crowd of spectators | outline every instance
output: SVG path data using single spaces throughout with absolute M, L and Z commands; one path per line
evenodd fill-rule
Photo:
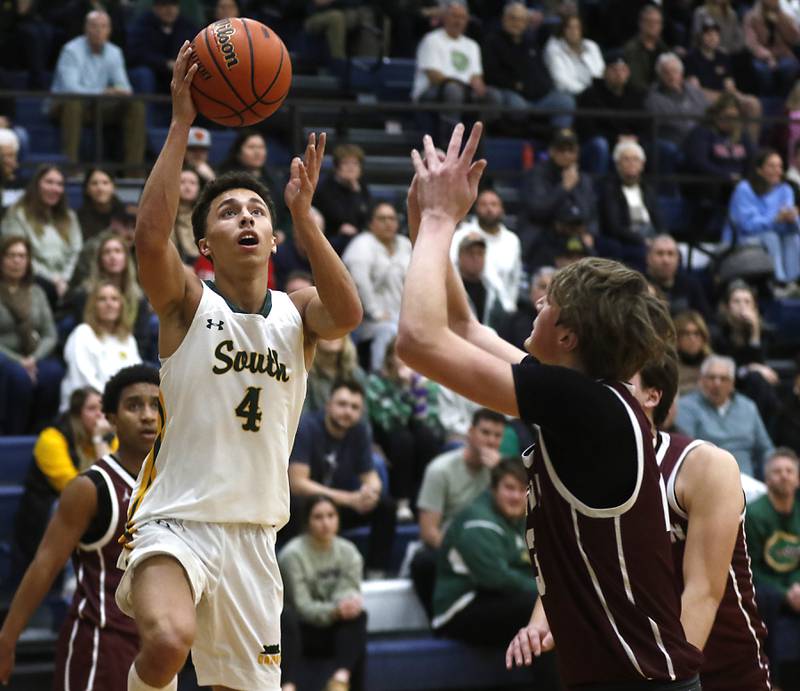
M 0 37 L 15 32 L 37 39 L 20 54 L 1 56 L 0 70 L 29 66 L 30 87 L 65 93 L 117 95 L 107 103 L 125 130 L 117 161 L 126 171 L 145 172 L 145 108 L 132 91 L 166 92 L 176 48 L 209 18 L 244 13 L 298 27 L 332 64 L 349 56 L 416 55 L 412 101 L 503 104 L 509 112 L 488 117 L 490 131 L 553 127 L 534 166 L 519 174 L 519 213 L 507 216 L 503 188 L 489 179 L 453 238 L 450 257 L 478 320 L 522 348 L 554 271 L 584 256 L 612 257 L 642 271 L 674 316 L 680 365 L 680 396 L 673 415 L 675 428 L 733 452 L 750 492 L 765 494 L 752 510 L 754 574 L 773 627 L 773 655 L 782 666 L 798 663 L 800 558 L 794 502 L 800 441 L 800 373 L 791 378 L 768 363 L 786 356 L 784 337 L 761 313 L 770 300 L 800 294 L 800 87 L 800 12 L 786 0 L 627 3 L 621 18 L 618 3 L 414 1 L 387 8 L 384 4 L 315 0 L 302 10 L 287 2 L 201 4 L 155 0 L 138 14 L 76 1 L 85 23 L 56 22 L 46 3 L 13 3 L 0 9 Z M 293 521 L 280 534 L 289 609 L 285 629 L 298 632 L 294 651 L 328 650 L 338 661 L 332 680 L 355 689 L 362 683 L 366 620 L 359 592 L 362 577 L 389 574 L 397 524 L 418 521 L 421 541 L 408 561 L 417 592 L 438 633 L 475 643 L 498 644 L 520 626 L 507 612 L 529 614 L 537 586 L 527 571 L 520 519 L 524 512 L 524 479 L 518 460 L 531 432 L 429 381 L 405 365 L 393 349 L 402 291 L 411 251 L 403 208 L 371 192 L 363 148 L 340 139 L 314 199 L 317 222 L 352 274 L 364 307 L 364 323 L 352 335 L 318 344 L 304 409 L 289 463 Z M 130 211 L 117 194 L 114 170 L 93 167 L 84 172 L 82 206 L 71 209 L 65 191 L 66 171 L 49 162 L 29 172 L 18 165 L 24 128 L 0 113 L 0 186 L 15 193 L 0 221 L 0 434 L 38 434 L 28 486 L 31 525 L 20 524 L 18 540 L 32 555 L 41 522 L 67 481 L 114 441 L 98 410 L 97 393 L 122 366 L 157 359 L 157 325 L 137 281 Z M 270 288 L 291 291 L 314 284 L 305 250 L 294 236 L 283 201 L 283 172 L 269 164 L 269 133 L 242 129 L 216 171 L 208 159 L 213 130 L 193 127 L 181 177 L 180 202 L 172 237 L 183 261 L 205 279 L 214 267 L 197 254 L 190 213 L 202 187 L 220 171 L 247 170 L 272 189 L 279 246 L 270 267 Z M 772 268 L 769 282 L 715 281 L 714 268 L 700 273 L 684 268 L 679 241 L 734 241 L 765 253 Z M 62 152 L 69 166 L 80 161 L 80 130 L 95 114 L 80 99 L 53 99 L 46 112 L 60 124 Z M 670 236 L 659 198 L 666 188 L 652 173 L 694 175 L 668 189 L 687 201 L 683 229 Z M 761 118 L 765 98 L 784 102 L 790 125 L 776 126 Z M 364 560 L 339 532 L 361 526 L 370 528 Z M 770 535 L 793 536 L 792 568 Z M 441 132 L 461 115 L 454 112 L 441 115 Z M 586 111 L 614 111 L 614 117 L 596 117 Z M 41 80 L 53 68 L 52 86 Z

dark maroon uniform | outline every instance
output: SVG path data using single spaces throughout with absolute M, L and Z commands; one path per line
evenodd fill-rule
M 121 613 L 115 602 L 115 591 L 123 573 L 116 565 L 121 548 L 117 540 L 124 531 L 128 505 L 135 478 L 122 467 L 111 454 L 93 464 L 85 473 L 96 485 L 98 496 L 97 514 L 73 555 L 73 564 L 77 580 L 77 586 L 68 615 L 61 629 L 57 649 L 53 688 L 57 691 L 113 691 L 126 689 L 129 669 L 138 651 L 138 637 L 134 620 Z
M 635 399 L 623 384 L 598 382 L 569 369 L 539 365 L 528 359 L 513 368 L 520 416 L 537 427 L 538 440 L 524 458 L 530 479 L 527 539 L 540 593 L 557 648 L 562 681 L 571 689 L 594 685 L 615 688 L 663 686 L 695 679 L 702 660 L 701 653 L 686 641 L 680 621 L 680 601 L 674 578 L 666 498 L 655 457 L 649 424 Z
M 705 661 L 701 669 L 702 691 L 766 691 L 770 689 L 768 662 L 764 653 L 766 630 L 756 607 L 755 594 L 744 532 L 744 515 L 742 515 L 725 590 L 704 651 Z M 675 572 L 681 591 L 683 590 L 683 563 L 688 523 L 688 516 L 679 504 L 675 491 L 675 482 L 683 462 L 689 452 L 704 442 L 679 435 L 660 432 L 656 441 L 656 458 L 666 486 L 672 532 Z

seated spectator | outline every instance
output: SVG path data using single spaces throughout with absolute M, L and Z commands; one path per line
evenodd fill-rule
M 122 237 L 111 231 L 106 231 L 95 238 L 96 246 L 85 280 L 69 295 L 69 305 L 76 324 L 82 322 L 88 296 L 96 284 L 103 282 L 113 283 L 122 294 L 124 305 L 124 322 L 134 335 L 140 354 L 150 354 L 152 337 L 150 325 L 151 311 L 148 300 L 139 286 L 131 251 L 125 243 Z
M 106 11 L 94 10 L 86 16 L 84 35 L 71 40 L 62 48 L 55 70 L 51 91 L 56 94 L 65 93 L 77 93 L 91 95 L 103 94 L 129 96 L 132 92 L 121 49 L 110 43 L 111 21 Z M 53 101 L 49 114 L 60 121 L 62 152 L 73 165 L 78 162 L 82 127 L 86 122 L 93 122 L 98 106 L 103 123 L 120 123 L 123 133 L 124 165 L 138 175 L 142 176 L 146 142 L 144 101 L 128 98 L 103 100 L 98 105 L 88 100 L 71 98 Z
M 271 192 L 276 215 L 273 221 L 273 227 L 277 232 L 290 223 L 290 216 L 283 197 L 283 189 L 276 179 L 268 163 L 268 149 L 266 140 L 262 134 L 250 129 L 241 129 L 232 144 L 225 158 L 218 168 L 220 174 L 232 171 L 245 171 L 266 185 Z
M 676 424 L 680 431 L 694 438 L 703 439 L 717 445 L 733 454 L 743 474 L 759 479 L 763 477 L 763 460 L 774 448 L 755 403 L 741 393 L 734 391 L 736 365 L 732 358 L 710 354 L 702 363 L 699 389 L 682 396 L 679 400 Z
M 686 171 L 712 178 L 710 183 L 693 182 L 684 186 L 683 192 L 690 206 L 690 217 L 688 222 L 693 240 L 707 238 L 715 240 L 719 238 L 726 218 L 729 199 L 735 185 L 746 176 L 754 151 L 752 141 L 744 127 L 740 102 L 734 94 L 724 93 L 705 111 L 707 118 L 691 131 L 684 146 L 685 155 L 684 164 Z
M 683 161 L 682 148 L 687 136 L 699 121 L 700 117 L 706 112 L 708 101 L 702 90 L 684 80 L 684 68 L 680 58 L 674 53 L 664 53 L 658 57 L 656 65 L 657 82 L 651 88 L 645 100 L 646 109 L 658 119 L 656 142 L 659 154 L 659 172 L 674 172 Z
M 528 299 L 520 302 L 517 310 L 498 331 L 500 336 L 517 347 L 521 350 L 525 349 L 524 345 L 531 334 L 533 322 L 538 313 L 537 305 L 540 299 L 547 294 L 552 277 L 555 272 L 555 268 L 550 266 L 542 266 L 536 270 L 530 280 L 529 293 Z
M 396 508 L 393 500 L 383 492 L 383 485 L 373 463 L 371 434 L 367 423 L 361 420 L 365 404 L 363 387 L 355 382 L 339 382 L 334 385 L 324 410 L 302 414 L 289 461 L 289 480 L 293 504 L 291 515 L 295 518 L 308 497 L 320 494 L 332 500 L 339 510 L 343 529 L 369 524 L 370 530 L 366 567 L 368 575 L 386 574 L 389 568 L 396 523 Z M 291 520 L 281 533 L 290 538 L 297 530 L 296 520 Z
M 200 127 L 191 127 L 189 133 L 187 148 L 184 158 L 184 164 L 195 169 L 202 180 L 202 184 L 208 183 L 216 177 L 216 173 L 209 163 L 208 158 L 211 145 L 211 133 L 207 129 Z
M 54 31 L 52 26 L 42 18 L 35 2 L 13 2 L 0 6 L 0 46 L 18 45 L 18 49 L 0 51 L 0 67 L 10 70 L 25 70 L 27 74 L 27 88 L 34 90 L 45 90 L 47 86 L 47 70 L 49 66 L 52 41 Z
M 660 8 L 648 3 L 643 6 L 639 14 L 638 35 L 630 39 L 624 46 L 624 55 L 631 72 L 630 81 L 633 87 L 642 91 L 648 91 L 656 80 L 656 62 L 661 54 L 668 52 L 669 48 L 662 38 L 663 26 L 663 16 Z
M 677 244 L 673 238 L 667 234 L 661 234 L 654 238 L 649 245 L 646 257 L 646 278 L 662 292 L 668 303 L 673 316 L 690 309 L 698 312 L 707 320 L 711 320 L 711 309 L 702 286 L 696 278 L 690 274 L 680 270 L 680 254 Z
M 200 255 L 196 242 L 192 226 L 192 211 L 202 189 L 203 182 L 197 170 L 185 165 L 180 175 L 179 201 L 177 214 L 173 228 L 171 239 L 177 248 L 182 261 L 189 266 L 193 266 Z
M 738 183 L 730 200 L 729 221 L 723 232 L 723 240 L 730 242 L 736 237 L 740 243 L 761 244 L 775 261 L 775 278 L 781 283 L 786 284 L 797 280 L 800 275 L 800 224 L 798 220 L 798 211 L 791 186 L 783 180 L 783 163 L 779 154 L 774 149 L 763 149 L 755 155 L 750 176 Z
M 479 407 L 473 414 L 467 431 L 465 445 L 442 453 L 431 461 L 425 470 L 417 499 L 418 519 L 422 543 L 411 561 L 411 574 L 417 594 L 429 615 L 432 616 L 432 608 L 437 556 L 444 534 L 453 518 L 489 487 L 491 470 L 501 461 L 499 451 L 506 426 L 504 415 Z
M 474 215 L 460 224 L 455 232 L 451 245 L 451 260 L 456 263 L 460 242 L 466 235 L 476 233 L 485 239 L 486 245 L 485 272 L 488 278 L 497 289 L 504 311 L 510 314 L 516 311 L 522 269 L 520 237 L 504 225 L 504 208 L 502 199 L 495 190 L 486 189 L 478 193 L 474 208 Z
M 355 236 L 344 251 L 342 258 L 356 285 L 364 310 L 364 319 L 354 335 L 360 341 L 370 341 L 370 369 L 375 372 L 382 366 L 388 343 L 396 336 L 404 280 L 411 257 L 411 242 L 407 237 L 398 234 L 399 225 L 396 211 L 389 203 L 379 202 L 372 207 L 369 217 L 368 230 Z
M 546 44 L 544 58 L 548 69 L 558 91 L 576 96 L 589 87 L 593 80 L 602 76 L 605 66 L 599 47 L 594 41 L 584 38 L 582 21 L 577 14 L 563 17 L 556 35 L 551 37 Z
M 109 228 L 112 214 L 123 209 L 124 205 L 116 194 L 114 178 L 108 171 L 98 168 L 91 168 L 86 173 L 83 184 L 83 203 L 77 212 L 84 243 Z
M 531 246 L 528 257 L 528 267 L 534 271 L 542 266 L 550 265 L 560 268 L 574 260 L 578 257 L 591 256 L 593 252 L 594 239 L 587 228 L 587 218 L 581 207 L 567 200 L 556 213 L 552 227 L 540 233 Z
M 387 346 L 382 368 L 369 376 L 366 389 L 367 406 L 369 417 L 375 440 L 386 456 L 389 466 L 391 496 L 397 500 L 398 520 L 410 522 L 413 518 L 410 507 L 426 467 L 430 461 L 441 449 L 444 439 L 444 431 L 438 418 L 438 384 L 422 376 L 407 366 L 398 356 L 393 338 Z
M 125 316 L 125 306 L 122 294 L 114 283 L 107 281 L 100 281 L 89 292 L 84 313 L 84 322 L 76 327 L 67 339 L 64 348 L 64 358 L 67 369 L 61 388 L 61 410 L 66 410 L 71 393 L 80 387 L 90 386 L 101 391 L 111 376 L 124 367 L 142 362 L 137 345 Z
M 22 194 L 23 182 L 19 168 L 18 154 L 20 147 L 19 137 L 13 129 L 7 128 L 0 128 L 0 219 L 5 209 Z
M 782 447 L 771 453 L 765 463 L 765 475 L 767 494 L 748 505 L 745 521 L 745 527 L 759 609 L 768 630 L 767 653 L 772 664 L 773 681 L 783 689 L 795 689 L 800 683 L 800 556 L 797 551 L 800 540 L 800 508 L 796 495 L 800 482 L 798 478 L 798 455 L 790 449 Z
M 7 236 L 0 239 L 0 435 L 23 435 L 48 423 L 58 410 L 59 388 L 64 371 L 59 361 L 52 355 L 58 339 L 52 313 L 43 290 L 33 282 L 30 245 L 28 240 L 20 236 Z
M 642 179 L 646 158 L 644 150 L 637 142 L 628 139 L 618 142 L 612 152 L 616 170 L 603 180 L 598 194 L 601 234 L 598 238 L 598 251 L 626 262 L 640 270 L 644 268 L 646 247 L 658 233 L 663 232 L 656 191 Z
M 284 241 L 278 244 L 277 250 L 271 262 L 271 267 L 274 267 L 277 289 L 284 289 L 290 275 L 295 272 L 303 272 L 310 275 L 312 271 L 306 252 L 297 233 L 291 233 Z M 317 226 L 324 235 L 326 230 L 325 221 L 319 210 L 312 206 L 310 212 Z
M 759 311 L 755 292 L 748 284 L 741 280 L 734 280 L 727 288 L 725 299 L 720 305 L 716 328 L 713 332 L 712 343 L 714 352 L 732 357 L 737 365 L 736 386 L 737 390 L 749 397 L 758 405 L 762 418 L 767 421 L 771 420 L 776 411 L 778 403 L 775 387 L 779 382 L 778 374 L 772 368 L 765 364 L 767 355 L 765 328 Z
M 456 516 L 445 532 L 438 554 L 433 606 L 434 615 L 432 626 L 438 634 L 476 645 L 504 646 L 528 622 L 537 598 L 536 580 L 531 577 L 531 566 L 524 539 L 527 496 L 527 477 L 520 458 L 505 458 L 491 470 L 491 490 L 483 493 Z
M 500 290 L 485 271 L 486 255 L 486 241 L 480 233 L 472 232 L 462 237 L 458 247 L 456 270 L 463 283 L 471 309 L 480 323 L 495 329 L 499 328 L 506 320 L 508 315 L 504 310 L 500 294 Z
M 182 15 L 179 0 L 153 0 L 151 9 L 144 11 L 132 21 L 128 31 L 126 51 L 130 67 L 145 67 L 149 69 L 149 78 L 153 81 L 147 90 L 168 93 L 175 59 L 184 41 L 192 41 L 199 30 L 187 17 Z
M 702 38 L 703 28 L 709 19 L 716 23 L 720 37 L 720 48 L 730 56 L 734 56 L 740 53 L 746 48 L 744 33 L 739 16 L 731 0 L 705 0 L 703 4 L 695 9 L 692 18 L 692 45 L 699 45 Z
M 359 365 L 357 350 L 350 336 L 344 336 L 333 340 L 318 339 L 313 363 L 308 373 L 306 397 L 303 408 L 303 413 L 310 413 L 324 410 L 331 394 L 333 385 L 340 381 L 354 381 L 363 386 L 367 384 L 367 375 Z
M 575 99 L 570 93 L 554 90 L 554 83 L 546 66 L 541 53 L 529 29 L 530 13 L 523 2 L 515 1 L 504 5 L 501 26 L 487 35 L 482 43 L 482 56 L 485 80 L 488 85 L 499 89 L 506 108 L 538 108 L 564 111 L 549 116 L 552 127 L 570 127 L 572 123 L 572 113 L 575 108 Z
M 38 168 L 26 187 L 24 195 L 8 209 L 0 225 L 0 232 L 4 235 L 19 235 L 28 239 L 31 246 L 34 275 L 47 294 L 51 306 L 55 306 L 66 293 L 82 244 L 81 230 L 75 212 L 69 208 L 64 189 L 64 175 L 56 166 L 45 164 Z
M 360 146 L 349 144 L 342 144 L 335 148 L 333 154 L 333 172 L 320 182 L 314 197 L 314 203 L 325 219 L 325 233 L 338 253 L 342 254 L 352 238 L 366 226 L 369 216 L 372 200 L 368 185 L 362 180 L 364 157 L 364 153 Z
M 626 117 L 626 113 L 637 113 L 644 109 L 645 92 L 633 86 L 630 82 L 630 70 L 621 51 L 608 51 L 605 56 L 605 66 L 602 78 L 594 79 L 590 86 L 576 97 L 578 110 L 602 110 L 615 111 L 613 116 L 601 116 L 580 117 L 576 123 L 580 137 L 584 143 L 581 150 L 582 165 L 588 172 L 604 174 L 608 171 L 610 155 L 617 143 L 623 139 L 644 140 L 646 123 L 642 118 Z
M 700 378 L 700 368 L 703 361 L 711 354 L 710 337 L 709 329 L 703 316 L 695 310 L 690 309 L 681 312 L 674 317 L 674 323 L 676 331 L 676 349 L 678 357 L 678 370 L 679 374 L 678 393 L 683 395 L 697 389 Z
M 584 220 L 589 219 L 588 232 L 595 236 L 597 232 L 596 198 L 591 179 L 580 171 L 578 164 L 578 140 L 573 130 L 563 129 L 556 132 L 548 149 L 549 157 L 526 173 L 523 179 L 521 194 L 523 223 L 522 236 L 522 246 L 523 260 L 529 269 L 534 268 L 531 264 L 531 248 L 541 231 L 552 230 L 557 213 L 570 204 L 578 207 Z M 551 263 L 544 260 L 539 265 Z
M 53 505 L 66 485 L 80 473 L 87 469 L 99 458 L 115 450 L 117 443 L 111 426 L 103 414 L 101 394 L 90 386 L 72 391 L 67 409 L 52 426 L 46 428 L 39 435 L 33 448 L 33 461 L 25 481 L 25 488 L 15 520 L 12 553 L 12 575 L 14 582 L 19 579 L 30 564 L 45 531 Z
M 465 0 L 445 0 L 442 28 L 436 29 L 425 35 L 417 47 L 416 60 L 416 69 L 411 96 L 415 102 L 441 102 L 451 104 L 478 103 L 502 104 L 502 95 L 496 88 L 487 86 L 484 80 L 480 48 L 479 43 L 464 35 L 470 14 Z M 442 124 L 447 131 L 440 133 L 449 135 L 449 130 L 459 119 L 458 114 L 442 114 Z
M 306 33 L 313 35 L 323 35 L 331 58 L 335 60 L 344 60 L 348 57 L 377 57 L 381 51 L 381 36 L 376 21 L 375 9 L 368 3 L 350 3 L 345 0 L 312 0 L 308 5 L 308 16 L 305 20 L 303 27 Z
M 758 0 L 744 16 L 743 23 L 746 44 L 753 57 L 753 65 L 759 86 L 759 93 L 763 95 L 774 95 L 785 97 L 800 72 L 800 64 L 793 50 L 800 44 L 800 30 L 794 20 L 781 10 L 779 0 Z
M 304 532 L 286 544 L 279 557 L 279 565 L 286 589 L 286 600 L 299 618 L 301 645 L 306 657 L 322 656 L 335 658 L 335 671 L 325 687 L 326 691 L 359 691 L 363 690 L 367 639 L 367 617 L 361 593 L 363 560 L 355 545 L 339 536 L 339 512 L 335 503 L 328 497 L 317 495 L 309 498 L 304 508 Z
M 771 436 L 777 446 L 787 446 L 800 454 L 800 358 L 795 357 L 795 371 L 791 388 L 786 391 L 781 398 L 780 405 L 772 425 Z
M 720 47 L 721 39 L 720 26 L 715 19 L 709 17 L 703 21 L 698 45 L 687 56 L 685 62 L 687 81 L 701 88 L 712 105 L 724 94 L 732 96 L 738 104 L 742 116 L 748 119 L 746 126 L 752 142 L 758 142 L 760 135 L 760 119 L 762 112 L 760 101 L 754 96 L 741 93 L 737 87 L 731 57 Z

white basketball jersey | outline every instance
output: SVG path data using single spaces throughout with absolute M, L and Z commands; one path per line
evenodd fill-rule
M 200 304 L 180 347 L 161 365 L 161 426 L 158 437 L 139 474 L 129 509 L 129 522 L 126 534 L 129 539 L 137 526 L 159 517 L 210 522 L 252 523 L 282 527 L 289 519 L 288 457 L 292 447 L 306 391 L 303 326 L 299 312 L 285 292 L 269 291 L 261 313 L 251 314 L 238 311 L 219 294 L 213 284 L 204 284 Z

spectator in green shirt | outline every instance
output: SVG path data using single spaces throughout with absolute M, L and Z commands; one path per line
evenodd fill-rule
M 767 654 L 773 665 L 773 672 L 781 689 L 800 688 L 800 506 L 796 500 L 796 493 L 800 485 L 800 461 L 796 453 L 787 447 L 778 447 L 767 457 L 764 474 L 768 493 L 748 506 L 745 526 L 759 608 L 769 633 Z

